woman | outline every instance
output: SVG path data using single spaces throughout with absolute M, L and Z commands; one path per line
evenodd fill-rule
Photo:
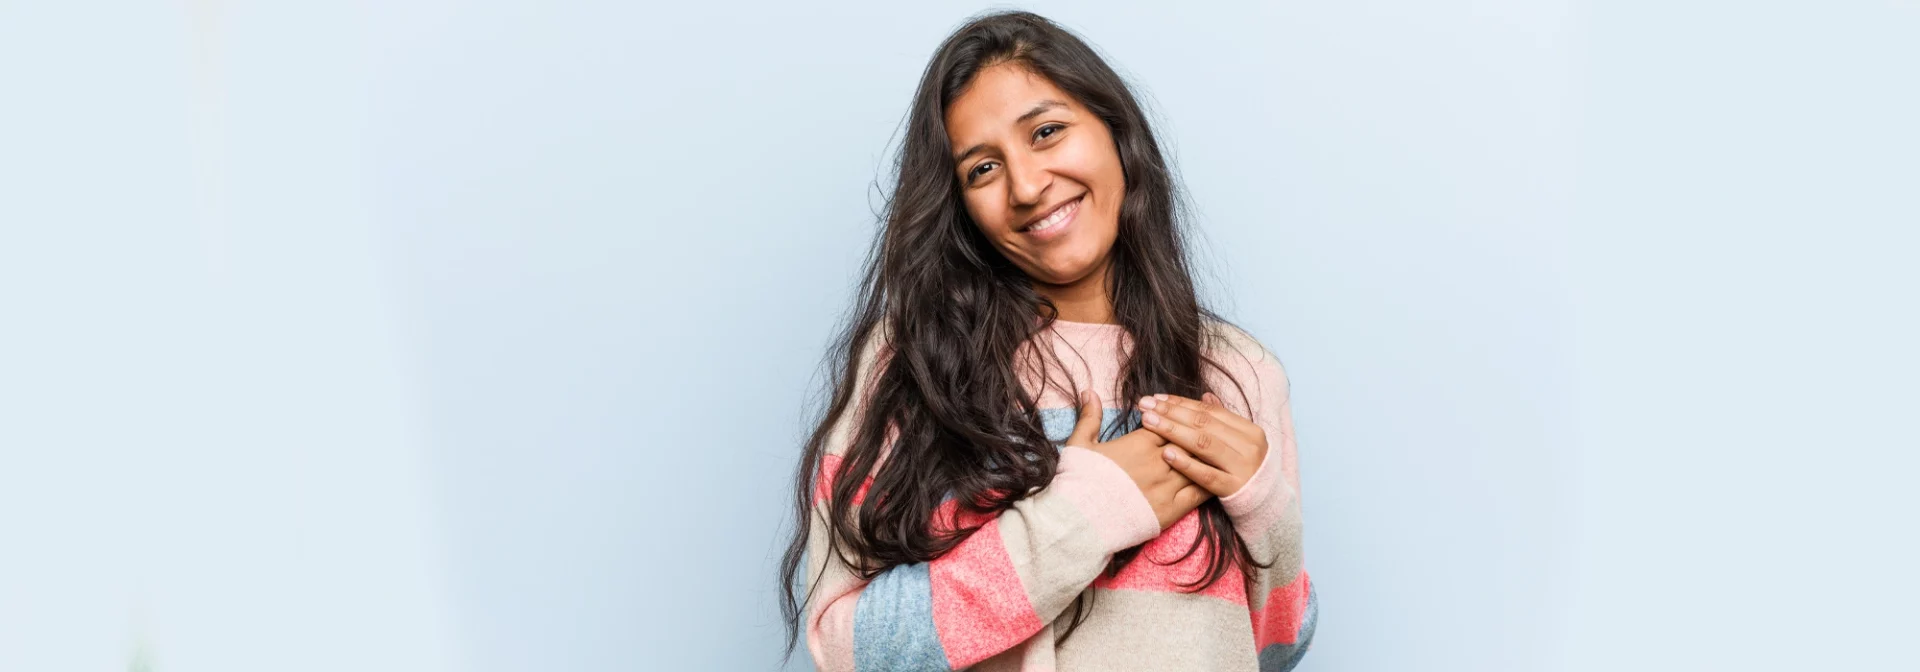
M 977 18 L 946 39 L 929 64 L 912 105 L 895 186 L 861 289 L 861 308 L 835 347 L 835 394 L 804 452 L 796 478 L 796 529 L 782 564 L 789 656 L 802 625 L 819 670 L 1289 670 L 1304 654 L 1315 630 L 1317 598 L 1302 564 L 1298 482 L 1285 372 L 1261 343 L 1198 305 L 1176 213 L 1176 186 L 1139 106 L 1123 81 L 1084 42 L 1035 14 L 1011 11 Z

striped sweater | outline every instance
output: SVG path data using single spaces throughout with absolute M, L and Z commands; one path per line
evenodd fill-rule
M 827 549 L 826 498 L 853 425 L 885 349 L 870 343 L 862 354 L 853 406 L 831 431 L 817 482 L 803 568 L 804 634 L 816 668 L 822 672 L 920 670 L 1036 671 L 1069 670 L 1240 671 L 1278 672 L 1293 669 L 1310 646 L 1317 619 L 1317 596 L 1304 568 L 1297 460 L 1285 373 L 1276 358 L 1249 334 L 1224 323 L 1211 324 L 1228 350 L 1208 353 L 1240 382 L 1247 396 L 1210 367 L 1208 383 L 1230 409 L 1254 420 L 1266 433 L 1270 452 L 1249 482 L 1220 502 L 1256 559 L 1273 565 L 1257 572 L 1251 595 L 1239 570 L 1232 568 L 1204 592 L 1186 593 L 1176 583 L 1192 583 L 1206 571 L 1205 547 L 1178 561 L 1200 533 L 1197 509 L 1162 531 L 1149 503 L 1120 465 L 1087 447 L 1064 444 L 1078 418 L 1073 391 L 1090 386 L 1102 397 L 1104 437 L 1139 428 L 1139 412 L 1120 418 L 1119 376 L 1131 339 L 1119 325 L 1057 321 L 1028 345 L 1052 348 L 1069 372 L 1050 367 L 1054 384 L 1043 385 L 1029 367 L 1022 381 L 1038 401 L 1043 427 L 1060 452 L 1056 478 L 996 516 L 969 519 L 956 513 L 950 496 L 937 513 L 961 525 L 986 524 L 946 554 L 928 562 L 893 567 L 864 582 Z M 1074 599 L 1085 590 L 1095 592 L 1089 615 L 1070 638 L 1056 642 L 1072 619 Z M 1144 543 L 1141 552 L 1114 577 L 1103 575 L 1113 553 Z

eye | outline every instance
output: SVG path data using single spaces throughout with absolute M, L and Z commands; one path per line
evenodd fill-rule
M 1056 123 L 1048 124 L 1036 129 L 1035 134 L 1036 139 L 1045 139 L 1053 136 L 1065 128 L 1065 124 Z
M 995 162 L 989 161 L 984 161 L 975 166 L 967 175 L 966 180 L 970 185 L 981 173 L 984 168 L 990 166 Z

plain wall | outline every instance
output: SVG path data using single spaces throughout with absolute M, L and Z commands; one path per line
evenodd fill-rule
M 820 392 L 817 364 L 850 298 L 909 95 L 938 40 L 985 5 L 962 3 L 439 2 L 7 4 L 0 15 L 0 623 L 0 669 L 776 670 L 776 561 L 784 542 L 788 480 Z M 1206 297 L 1281 356 L 1293 380 L 1310 570 L 1321 594 L 1319 633 L 1302 671 L 1884 668 L 1914 630 L 1913 458 L 1914 227 L 1920 219 L 1913 4 L 1496 2 L 1218 3 L 1032 3 L 1094 44 L 1145 96 L 1192 200 Z

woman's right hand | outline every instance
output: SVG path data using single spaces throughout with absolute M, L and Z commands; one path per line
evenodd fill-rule
M 1151 505 L 1163 531 L 1214 495 L 1171 467 L 1162 455 L 1168 442 L 1162 436 L 1143 427 L 1107 442 L 1096 443 L 1103 415 L 1098 396 L 1090 392 L 1081 392 L 1076 425 L 1065 444 L 1088 448 L 1113 460 L 1130 476 Z

